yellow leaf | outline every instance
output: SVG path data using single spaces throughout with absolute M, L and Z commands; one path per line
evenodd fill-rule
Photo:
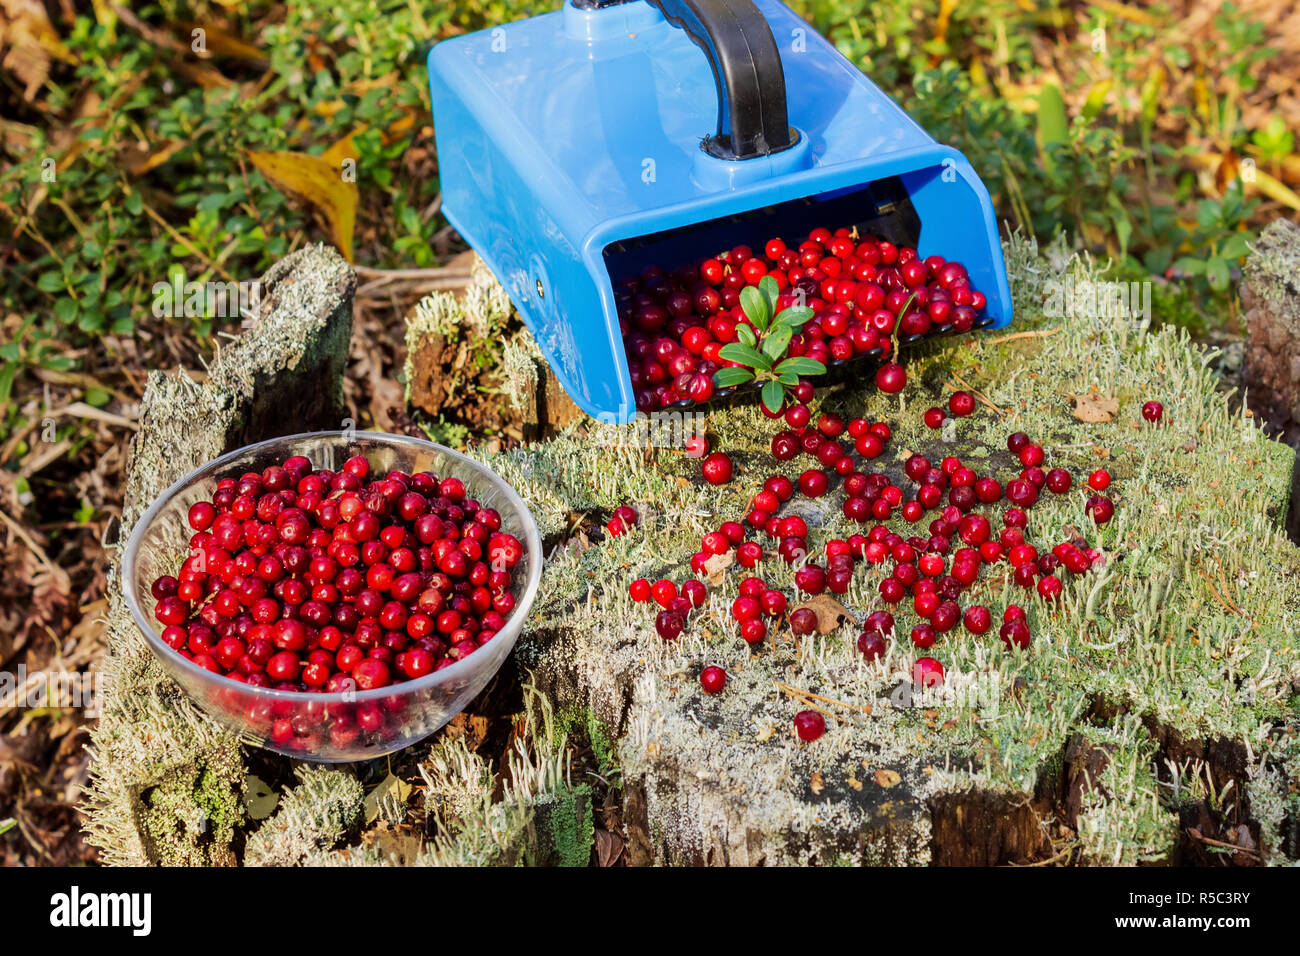
M 121 158 L 123 165 L 131 175 L 139 176 L 165 163 L 188 144 L 188 141 L 179 139 L 164 140 L 155 148 L 151 149 L 147 146 L 139 149 L 132 149 L 124 153 Z
M 278 804 L 279 797 L 267 784 L 258 777 L 250 774 L 246 775 L 243 798 L 246 811 L 251 819 L 256 820 L 264 819 L 272 813 Z
M 186 35 L 192 36 L 195 29 L 203 29 L 204 43 L 207 51 L 210 55 L 256 63 L 266 63 L 267 57 L 263 51 L 247 43 L 238 37 L 225 31 L 209 22 L 202 25 L 190 24 L 185 27 Z
M 1243 184 L 1249 186 L 1253 185 L 1256 190 L 1273 200 L 1296 210 L 1300 210 L 1300 197 L 1282 182 L 1263 170 L 1256 167 L 1253 173 L 1254 183 Z M 1194 154 L 1193 159 L 1203 167 L 1215 173 L 1216 182 L 1222 178 L 1218 171 L 1225 166 L 1231 165 L 1231 175 L 1225 178 L 1230 180 L 1241 173 L 1234 155 L 1211 152 Z
M 358 194 L 356 183 L 345 181 L 341 165 L 321 157 L 297 152 L 263 152 L 249 151 L 245 155 L 274 187 L 287 195 L 307 203 L 320 212 L 329 227 L 331 239 L 349 262 L 353 262 L 353 235 Z
M 1254 185 L 1257 190 L 1269 198 L 1294 210 L 1300 211 L 1300 196 L 1280 181 L 1269 174 L 1257 168 L 1254 172 Z
M 355 162 L 359 159 L 359 153 L 355 146 L 354 139 L 368 127 L 362 126 L 347 135 L 334 144 L 320 156 L 335 169 L 341 169 L 343 161 L 349 159 Z

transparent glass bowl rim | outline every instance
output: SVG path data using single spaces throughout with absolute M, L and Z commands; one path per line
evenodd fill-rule
M 422 677 L 367 690 L 328 692 L 287 691 L 239 683 L 194 664 L 165 644 L 140 608 L 132 581 L 137 557 L 148 528 L 171 500 L 192 483 L 220 472 L 237 459 L 257 451 L 307 440 L 340 439 L 350 444 L 362 440 L 431 452 L 454 459 L 496 488 L 516 510 L 525 525 L 523 545 L 534 558 L 523 593 L 505 627 L 492 639 L 504 638 L 514 643 L 539 589 L 543 558 L 539 531 L 530 509 L 507 482 L 480 462 L 444 446 L 413 437 L 378 432 L 337 430 L 300 433 L 269 439 L 232 450 L 186 474 L 160 494 L 134 525 L 122 560 L 121 583 L 131 614 L 154 653 L 202 683 L 216 681 L 256 698 L 326 704 L 364 702 L 436 688 L 475 670 L 478 663 L 473 654 Z

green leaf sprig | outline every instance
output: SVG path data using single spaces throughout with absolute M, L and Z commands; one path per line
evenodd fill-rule
M 787 394 L 797 386 L 801 377 L 824 374 L 827 369 L 822 362 L 803 356 L 786 357 L 791 339 L 813 316 L 812 308 L 800 305 L 790 306 L 777 312 L 776 307 L 779 291 L 776 280 L 766 275 L 757 286 L 742 287 L 739 296 L 740 306 L 749 323 L 737 323 L 737 341 L 724 345 L 718 353 L 721 358 L 744 367 L 728 366 L 714 373 L 714 383 L 717 388 L 728 388 L 754 381 L 762 382 L 761 401 L 772 414 L 780 411 L 787 403 Z

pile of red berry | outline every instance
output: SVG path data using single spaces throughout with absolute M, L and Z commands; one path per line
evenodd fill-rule
M 651 411 L 676 403 L 709 401 L 715 393 L 714 372 L 733 364 L 718 355 L 724 345 L 738 340 L 737 325 L 750 322 L 740 305 L 740 290 L 771 276 L 779 289 L 778 310 L 800 303 L 813 310 L 813 318 L 790 340 L 784 356 L 807 356 L 828 365 L 863 355 L 889 356 L 895 333 L 911 340 L 937 328 L 961 332 L 972 329 L 986 304 L 985 295 L 971 287 L 966 267 L 938 256 L 919 258 L 916 250 L 872 237 L 855 237 L 850 229 L 817 228 L 794 249 L 777 237 L 757 251 L 743 245 L 668 273 L 655 265 L 615 286 L 620 325 L 638 410 Z M 890 373 L 877 378 L 884 391 L 900 391 L 902 380 L 892 389 Z
M 512 570 L 524 556 L 519 539 L 501 530 L 500 513 L 475 501 L 458 478 L 394 471 L 374 476 L 365 457 L 351 457 L 337 473 L 313 468 L 305 457 L 295 456 L 261 471 L 219 481 L 211 500 L 194 503 L 188 513 L 191 553 L 175 575 L 161 575 L 151 586 L 163 642 L 194 664 L 238 683 L 298 692 L 343 692 L 376 688 L 429 674 L 468 656 L 493 638 L 513 611 Z
M 935 464 L 920 454 L 910 455 L 902 470 L 913 487 L 909 493 L 886 474 L 866 466 L 883 453 L 893 434 L 887 423 L 823 413 L 814 423 L 806 402 L 812 398 L 811 387 L 802 382 L 782 411 L 786 428 L 772 438 L 772 455 L 780 462 L 808 454 L 820 467 L 808 467 L 796 479 L 781 473 L 769 475 L 752 499 L 744 521 L 726 521 L 704 535 L 690 566 L 697 575 L 706 576 L 713 560 L 728 556 L 742 568 L 750 571 L 772 556 L 797 567 L 792 577 L 796 594 L 847 593 L 858 564 L 893 565 L 878 587 L 884 607 L 896 609 L 908 596 L 918 620 L 909 632 L 912 645 L 927 650 L 960 625 L 972 636 L 984 635 L 993 627 L 993 614 L 986 605 L 962 600 L 983 574 L 1002 566 L 1016 584 L 1054 602 L 1064 591 L 1063 573 L 1084 575 L 1106 557 L 1078 533 L 1042 554 L 1026 538 L 1029 511 L 1044 492 L 1063 496 L 1073 489 L 1074 477 L 1065 468 L 1046 468 L 1047 451 L 1020 431 L 1007 437 L 1007 448 L 1019 462 L 1022 471 L 1004 484 L 992 475 L 982 475 L 952 455 Z M 817 628 L 817 614 L 805 606 L 788 610 L 789 597 L 753 574 L 742 580 L 730 610 L 746 643 L 758 644 L 783 616 L 795 635 L 809 635 Z M 779 514 L 796 493 L 815 499 L 826 494 L 838 481 L 846 517 L 872 526 L 863 532 L 824 543 L 824 562 L 809 560 L 808 523 L 799 514 Z M 653 584 L 638 578 L 629 588 L 634 601 L 655 601 L 662 607 L 655 624 L 660 636 L 670 641 L 680 636 L 690 612 L 703 604 L 708 591 L 694 578 L 678 586 L 665 578 Z M 867 661 L 883 658 L 896 625 L 893 612 L 883 609 L 868 614 L 856 645 Z M 998 636 L 1008 648 L 1025 650 L 1033 640 L 1025 609 L 1012 603 L 1005 608 Z M 1091 472 L 1086 511 L 1099 526 L 1112 519 L 1115 504 L 1105 494 L 1112 481 L 1106 469 Z M 916 687 L 942 685 L 945 668 L 934 656 L 917 658 L 911 671 Z M 970 392 L 956 392 L 948 407 L 959 418 L 973 413 L 975 402 Z M 931 513 L 926 535 L 899 533 L 886 523 L 898 516 L 911 526 L 918 523 Z M 700 674 L 707 693 L 721 692 L 726 676 L 714 665 Z M 802 740 L 813 740 L 822 732 L 806 711 L 796 722 Z M 1000 531 L 980 509 L 1003 503 Z

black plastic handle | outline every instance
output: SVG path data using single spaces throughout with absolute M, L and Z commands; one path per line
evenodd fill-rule
M 784 70 L 770 25 L 752 0 L 648 0 L 673 24 L 682 28 L 708 56 L 717 88 L 718 116 L 716 133 L 704 140 L 704 149 L 721 159 L 740 160 L 769 155 L 794 145 L 798 135 L 789 128 Z M 628 0 L 573 0 L 581 7 L 611 6 Z

